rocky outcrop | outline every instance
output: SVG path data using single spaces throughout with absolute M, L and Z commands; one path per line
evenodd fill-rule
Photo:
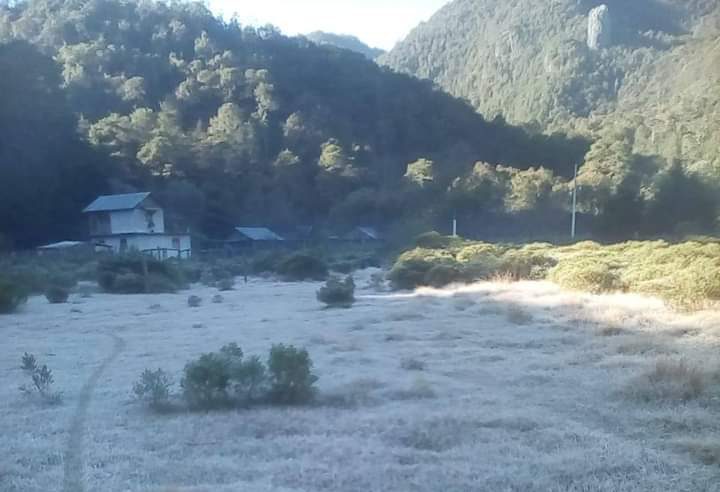
M 588 38 L 587 43 L 589 48 L 593 50 L 597 50 L 609 47 L 612 43 L 612 22 L 609 9 L 606 5 L 602 5 L 590 10 L 588 24 Z

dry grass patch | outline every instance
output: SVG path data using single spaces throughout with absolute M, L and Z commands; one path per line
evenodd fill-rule
M 406 358 L 401 361 L 401 368 L 406 370 L 417 371 L 421 371 L 425 369 L 427 365 L 423 361 L 413 358 Z
M 396 390 L 389 393 L 388 397 L 393 400 L 416 400 L 437 398 L 437 395 L 429 381 L 420 377 L 413 381 L 412 385 L 405 389 Z
M 506 314 L 506 318 L 510 323 L 518 325 L 523 325 L 530 324 L 533 320 L 533 316 L 527 311 L 520 307 L 516 306 L 512 306 L 507 309 Z
M 686 360 L 659 359 L 653 368 L 631 381 L 627 388 L 627 392 L 633 397 L 644 401 L 675 400 L 687 401 L 701 396 L 705 390 L 707 383 L 707 376 L 702 370 L 689 364 Z
M 613 337 L 622 335 L 627 334 L 627 330 L 620 327 L 614 326 L 603 326 L 598 328 L 596 332 L 597 336 L 609 337 Z
M 696 459 L 706 465 L 720 465 L 720 442 L 716 441 L 712 441 L 705 439 L 698 439 L 694 440 L 686 440 L 679 443 L 682 448 L 691 454 Z

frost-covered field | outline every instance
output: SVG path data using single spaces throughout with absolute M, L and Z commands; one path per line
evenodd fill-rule
M 720 455 L 720 403 L 716 362 L 720 360 L 720 313 L 672 314 L 658 301 L 631 296 L 597 296 L 563 293 L 549 283 L 477 284 L 456 290 L 422 291 L 412 294 L 378 293 L 367 287 L 370 271 L 358 275 L 358 303 L 350 310 L 323 310 L 314 298 L 318 284 L 253 279 L 224 294 L 224 304 L 209 303 L 216 290 L 200 287 L 175 295 L 71 297 L 71 304 L 53 305 L 36 296 L 17 314 L 0 317 L 0 490 L 29 492 L 58 490 L 117 491 L 441 491 L 720 491 L 720 468 L 716 461 Z M 272 343 L 290 343 L 307 347 L 315 363 L 320 389 L 319 402 L 313 407 L 164 415 L 151 414 L 131 398 L 131 386 L 143 369 L 162 367 L 179 376 L 186 361 L 234 340 L 249 354 L 265 354 Z M 17 388 L 27 381 L 19 360 L 27 350 L 49 365 L 65 400 L 60 407 L 47 406 L 20 393 Z M 192 293 L 205 299 L 201 308 L 188 308 L 186 299 Z M 673 363 L 683 359 L 698 370 L 688 376 Z M 690 385 L 699 395 L 686 401 L 678 399 Z M 667 370 L 653 372 L 659 359 Z

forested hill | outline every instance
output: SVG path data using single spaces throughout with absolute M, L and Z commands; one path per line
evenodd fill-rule
M 596 141 L 582 172 L 581 182 L 597 191 L 604 186 L 607 195 L 628 187 L 627 178 L 644 181 L 645 192 L 633 192 L 638 199 L 652 193 L 651 176 L 679 161 L 686 171 L 720 193 L 720 2 L 713 0 L 453 0 L 379 61 L 394 69 L 434 81 L 450 93 L 466 99 L 489 119 L 499 114 L 512 123 L 550 132 L 559 130 L 588 136 Z M 586 204 L 591 210 L 596 204 Z
M 351 50 L 364 55 L 369 59 L 374 60 L 385 52 L 378 48 L 371 47 L 363 42 L 355 36 L 330 33 L 320 31 L 316 31 L 306 35 L 305 37 L 317 44 L 334 46 L 338 48 Z
M 0 216 L 0 234 L 24 246 L 51 239 L 81 237 L 84 229 L 79 210 L 98 193 L 153 189 L 178 222 L 213 237 L 222 237 L 233 225 L 287 222 L 355 224 L 380 224 L 407 216 L 433 216 L 446 207 L 446 191 L 456 177 L 468 175 L 477 161 L 509 165 L 508 172 L 540 165 L 564 175 L 587 150 L 586 141 L 530 135 L 499 120 L 488 122 L 465 103 L 433 88 L 431 84 L 381 68 L 361 55 L 283 36 L 272 28 L 253 29 L 215 18 L 201 3 L 165 3 L 135 0 L 39 0 L 0 3 Z M 536 180 L 535 168 L 516 179 Z M 554 183 L 558 178 L 543 170 L 544 183 Z

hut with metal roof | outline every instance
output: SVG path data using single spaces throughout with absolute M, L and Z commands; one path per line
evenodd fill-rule
M 189 234 L 185 233 L 172 234 L 165 231 L 164 211 L 153 199 L 149 192 L 99 196 L 82 211 L 88 215 L 91 241 L 99 247 L 111 249 L 115 252 L 122 253 L 132 250 L 156 254 L 161 258 L 172 257 L 189 257 L 191 253 L 191 239 Z

